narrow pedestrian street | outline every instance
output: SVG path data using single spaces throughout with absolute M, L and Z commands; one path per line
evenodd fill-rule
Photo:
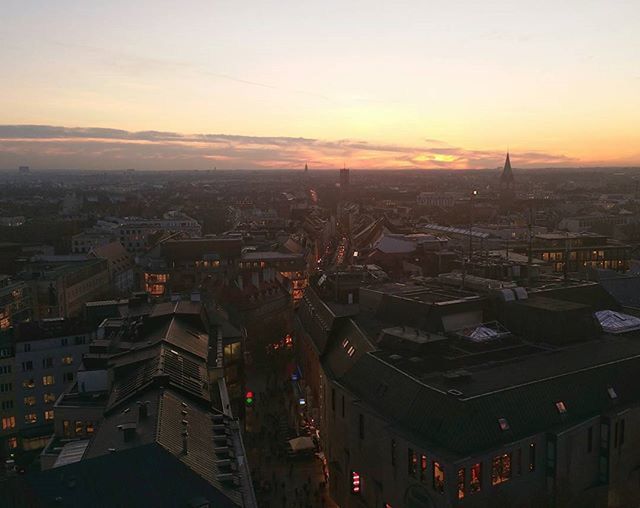
M 247 370 L 247 385 L 254 394 L 254 403 L 246 408 L 245 429 L 245 443 L 252 470 L 252 475 L 259 506 L 271 508 L 281 507 L 294 508 L 337 507 L 329 497 L 319 454 L 312 450 L 305 454 L 295 455 L 290 452 L 288 444 L 289 440 L 298 437 L 299 433 L 289 415 L 293 396 L 293 391 L 286 367 L 291 358 L 291 353 L 287 350 L 270 354 L 265 361 L 259 361 Z

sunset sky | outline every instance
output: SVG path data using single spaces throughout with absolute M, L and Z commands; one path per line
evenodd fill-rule
M 25 164 L 37 168 L 137 169 L 277 168 L 330 168 L 345 165 L 355 168 L 458 168 L 497 167 L 509 148 L 516 167 L 616 165 L 640 165 L 640 0 L 548 0 L 526 1 L 428 0 L 220 1 L 110 0 L 104 3 L 82 0 L 1 0 L 0 17 L 0 168 L 9 169 Z

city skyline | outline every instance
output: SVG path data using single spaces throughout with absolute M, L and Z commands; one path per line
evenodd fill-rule
M 88 10 L 72 0 L 52 3 L 33 0 L 25 2 L 8 1 L 4 8 L 12 23 L 0 29 L 0 65 L 10 70 L 0 82 L 0 168 L 24 164 L 37 168 L 115 169 L 129 166 L 148 169 L 267 168 L 329 167 L 386 168 L 459 168 L 498 167 L 507 149 L 517 154 L 518 167 L 640 165 L 640 135 L 635 127 L 640 119 L 640 74 L 630 64 L 640 47 L 636 24 L 640 11 L 638 3 L 564 2 L 562 6 L 547 0 L 536 5 L 503 1 L 447 3 L 408 1 L 401 5 L 330 2 L 320 6 L 286 1 L 273 5 L 241 5 L 194 1 L 179 6 L 168 2 L 114 2 Z M 122 140 L 111 134 L 89 140 L 78 129 L 124 130 Z M 23 139 L 12 135 L 10 126 L 41 126 Z M 65 136 L 45 138 L 43 126 L 65 127 Z M 152 139 L 131 139 L 149 130 L 170 134 Z

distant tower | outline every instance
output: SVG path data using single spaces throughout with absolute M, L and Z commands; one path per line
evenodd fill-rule
M 344 168 L 340 170 L 340 186 L 344 188 L 348 187 L 350 182 L 349 168 L 344 167 Z
M 306 174 L 308 171 L 308 166 L 305 162 L 305 165 L 304 170 Z
M 511 200 L 514 196 L 514 192 L 515 182 L 510 160 L 509 152 L 507 152 L 506 158 L 503 171 L 500 178 L 500 193 L 501 199 L 506 200 Z

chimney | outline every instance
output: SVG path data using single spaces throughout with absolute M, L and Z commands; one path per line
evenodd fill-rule
M 148 414 L 148 406 L 150 402 L 148 401 L 143 402 L 141 401 L 137 401 L 138 408 L 139 412 L 139 420 L 143 420 L 147 418 Z
M 136 423 L 129 423 L 127 424 L 122 424 L 117 426 L 118 430 L 122 431 L 123 433 L 124 442 L 131 442 L 135 438 L 136 432 Z
M 189 454 L 188 453 L 188 432 L 189 431 L 185 430 L 182 433 L 182 453 L 185 455 Z

